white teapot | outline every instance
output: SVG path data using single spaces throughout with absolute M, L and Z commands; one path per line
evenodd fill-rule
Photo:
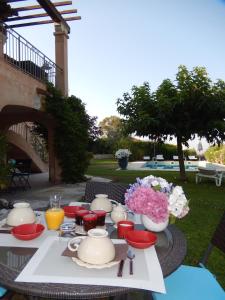
M 119 203 L 118 205 L 113 207 L 113 209 L 111 213 L 111 218 L 112 220 L 115 224 L 120 221 L 128 219 L 127 218 L 127 213 L 125 208 Z
M 77 251 L 77 255 L 79 259 L 87 263 L 99 265 L 107 263 L 113 260 L 115 256 L 115 248 L 111 240 L 108 236 L 108 231 L 101 229 L 92 229 L 88 231 L 88 237 L 76 237 L 68 241 L 68 246 L 69 250 L 74 252 Z M 79 244 L 75 242 L 79 242 L 81 240 Z
M 21 203 L 16 203 L 12 206 L 14 207 L 9 213 L 6 220 L 6 223 L 11 226 L 17 226 L 23 224 L 29 223 L 33 223 L 36 221 L 36 217 L 34 212 L 30 206 L 30 204 L 26 202 L 19 202 Z
M 116 204 L 118 204 L 118 202 L 110 199 L 108 199 L 108 195 L 106 194 L 96 194 L 95 196 L 96 198 L 92 201 L 91 206 L 90 205 L 91 210 L 103 210 L 107 212 L 111 212 L 112 210 L 112 202 Z

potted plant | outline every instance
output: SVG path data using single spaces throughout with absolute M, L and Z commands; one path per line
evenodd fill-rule
M 122 170 L 126 170 L 128 163 L 129 155 L 130 157 L 131 153 L 128 149 L 120 149 L 116 151 L 115 156 L 118 160 L 118 163 L 120 167 Z
M 142 223 L 148 230 L 158 232 L 164 230 L 167 226 L 170 219 L 170 223 L 174 223 L 176 218 L 183 218 L 189 211 L 188 201 L 181 186 L 175 186 L 164 179 L 160 177 L 155 177 L 151 175 L 142 179 L 138 178 L 136 182 L 129 187 L 125 194 L 125 203 L 130 210 L 136 213 L 141 215 Z

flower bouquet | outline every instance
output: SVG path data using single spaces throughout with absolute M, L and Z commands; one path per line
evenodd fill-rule
M 116 151 L 115 156 L 118 160 L 118 163 L 121 169 L 123 170 L 127 168 L 128 160 L 128 159 L 131 154 L 131 152 L 127 149 L 120 149 Z
M 129 189 L 125 192 L 125 202 L 128 208 L 132 211 L 138 214 L 141 214 L 143 223 L 147 229 L 154 231 L 160 231 L 166 228 L 170 219 L 173 223 L 176 218 L 183 218 L 187 214 L 189 210 L 188 201 L 185 196 L 183 189 L 179 186 L 175 186 L 171 183 L 169 183 L 164 179 L 160 177 L 155 177 L 151 175 L 142 179 L 138 178 L 134 184 L 130 185 Z M 148 227 L 147 220 L 150 220 L 154 225 L 154 229 Z

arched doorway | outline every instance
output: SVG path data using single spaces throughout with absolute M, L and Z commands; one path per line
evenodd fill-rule
M 53 183 L 59 183 L 61 180 L 61 170 L 58 163 L 55 152 L 54 145 L 54 135 L 55 121 L 53 117 L 49 114 L 43 111 L 35 109 L 30 107 L 15 105 L 6 105 L 0 112 L 0 131 L 6 133 L 12 125 L 24 122 L 34 122 L 39 123 L 46 127 L 48 131 L 48 141 L 49 163 L 49 180 Z

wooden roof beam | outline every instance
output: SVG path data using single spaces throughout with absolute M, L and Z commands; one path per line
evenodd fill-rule
M 31 6 L 19 7 L 15 9 L 19 12 L 20 11 L 36 10 L 39 9 L 43 9 L 41 5 L 32 5 L 34 6 Z M 72 3 L 72 1 L 64 1 L 60 2 L 56 2 L 54 3 L 55 2 L 51 3 L 56 7 L 58 6 L 71 5 Z
M 36 14 L 23 16 L 15 17 L 8 19 L 7 22 L 17 21 L 29 19 L 40 18 L 44 17 L 48 17 L 48 14 L 46 13 L 42 13 L 40 14 Z M 70 9 L 72 10 L 68 10 L 60 11 L 61 16 L 63 14 L 68 14 L 77 13 L 77 10 L 75 9 Z
M 55 7 L 50 0 L 37 0 L 38 2 L 43 8 L 52 20 L 56 23 L 62 23 L 65 27 L 68 32 L 69 34 L 70 32 L 70 28 L 66 21 L 64 19 L 60 14 L 56 8 Z
M 41 25 L 55 23 L 53 20 L 47 20 L 43 21 L 33 22 L 26 23 L 22 23 L 10 25 L 5 26 L 9 28 L 14 28 L 25 27 L 30 26 Z M 70 21 L 79 20 L 82 18 L 79 16 L 75 16 L 77 17 L 71 17 L 65 18 L 65 21 Z
M 28 1 L 26 0 L 2 0 L 2 2 L 8 3 L 12 3 L 24 1 Z

